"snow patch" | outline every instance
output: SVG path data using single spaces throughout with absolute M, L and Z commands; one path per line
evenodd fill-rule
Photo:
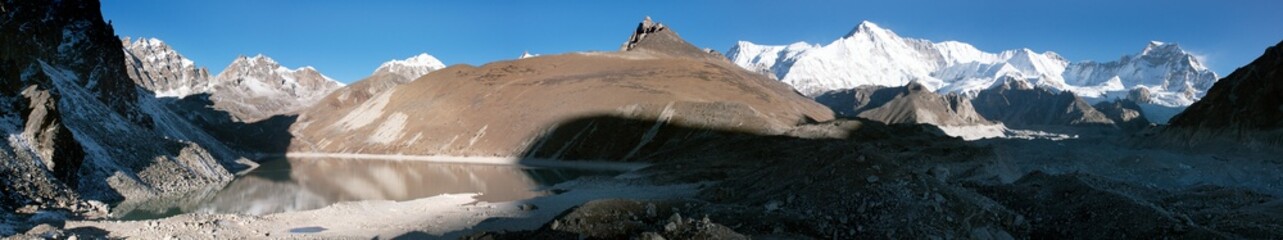
M 1002 124 L 996 124 L 992 125 L 957 126 L 937 126 L 949 136 L 959 137 L 965 140 L 974 140 L 992 138 L 1001 138 L 1007 136 L 1007 128 Z
M 1025 139 L 1029 140 L 1038 139 L 1043 139 L 1056 141 L 1077 138 L 1077 136 L 1039 131 L 1030 130 L 1012 129 L 1008 128 L 1002 123 L 988 125 L 952 126 L 936 126 L 940 129 L 947 135 L 961 138 L 968 141 L 999 138 L 1008 139 Z

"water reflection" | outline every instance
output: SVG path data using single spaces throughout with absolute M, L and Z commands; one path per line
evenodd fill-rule
M 619 172 L 542 168 L 525 168 L 514 166 L 434 163 L 414 161 L 363 160 L 341 159 L 298 158 L 265 161 L 262 166 L 215 191 L 167 200 L 118 206 L 116 215 L 124 219 L 146 219 L 164 217 L 189 212 L 230 213 L 254 215 L 315 209 L 339 202 L 365 200 L 383 200 L 404 201 L 451 193 L 480 193 L 477 200 L 494 202 L 526 199 L 545 194 L 538 189 L 587 175 L 613 175 Z

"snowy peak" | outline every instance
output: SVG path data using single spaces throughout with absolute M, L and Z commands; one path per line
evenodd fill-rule
M 131 41 L 130 37 L 124 37 L 122 42 L 126 65 L 131 79 L 138 85 L 160 97 L 184 97 L 192 94 L 203 93 L 210 90 L 210 76 L 207 69 L 197 67 L 194 62 L 184 57 L 162 41 L 155 38 L 140 38 Z
M 312 66 L 303 66 L 298 68 L 292 69 L 283 66 L 275 60 L 263 54 L 257 54 L 251 57 L 241 55 L 230 64 L 219 76 L 230 74 L 249 74 L 263 72 L 268 72 L 279 75 L 315 75 L 326 81 L 333 82 L 337 84 L 342 84 L 322 74 Z
M 1193 54 L 1184 50 L 1177 43 L 1168 43 L 1157 41 L 1151 41 L 1139 55 L 1142 59 L 1146 59 L 1152 62 L 1177 62 L 1187 64 L 1196 70 L 1203 71 L 1207 69 L 1199 59 Z
M 538 54 L 532 54 L 527 51 L 523 51 L 523 52 L 518 58 L 518 59 L 522 59 L 534 57 L 541 56 Z
M 262 54 L 257 54 L 251 57 L 248 57 L 244 55 L 240 55 L 226 68 L 256 68 L 261 67 L 270 69 L 283 68 L 280 64 L 273 59 Z
M 1146 48 L 1142 51 L 1142 55 L 1148 55 L 1152 52 L 1160 52 L 1158 51 L 1167 52 L 1171 52 L 1172 50 L 1176 50 L 1179 52 L 1180 48 L 1177 44 L 1171 43 L 1167 43 L 1159 41 L 1150 41 Z
M 442 62 L 433 56 L 426 53 L 422 53 L 403 60 L 392 60 L 382 64 L 375 70 L 374 74 L 393 74 L 401 76 L 408 80 L 414 80 L 432 71 L 438 70 L 446 67 Z
M 898 43 L 904 41 L 901 37 L 891 30 L 883 28 L 872 22 L 866 20 L 862 22 L 844 37 L 842 39 L 866 39 L 872 42 L 879 43 Z
M 1144 87 L 1154 92 L 1152 103 L 1172 107 L 1185 106 L 1197 100 L 1218 78 L 1191 54 L 1172 43 L 1152 42 L 1139 54 L 1126 56 L 1114 62 L 1070 62 L 1057 53 L 1049 51 L 1039 52 L 1025 48 L 1008 50 L 995 53 L 982 51 L 967 43 L 955 41 L 933 42 L 928 40 L 902 37 L 890 30 L 865 20 L 846 35 L 826 45 L 809 45 L 801 42 L 790 45 L 757 45 L 744 41 L 737 42 L 726 54 L 733 63 L 749 70 L 769 74 L 811 97 L 825 92 L 865 86 L 903 86 L 910 82 L 918 82 L 938 92 L 956 92 L 971 96 L 986 88 L 1004 85 L 1003 77 L 1020 79 L 1035 87 L 1045 87 L 1055 91 L 1070 91 L 1084 98 L 1096 101 L 1125 95 L 1131 89 Z
M 864 20 L 848 33 L 846 36 L 851 37 L 851 36 L 862 35 L 880 34 L 889 35 L 894 35 L 894 33 L 887 29 L 885 29 L 874 23 L 870 21 Z
M 229 111 L 237 120 L 249 122 L 263 119 L 274 115 L 285 114 L 309 105 L 344 85 L 322 74 L 314 68 L 307 66 L 294 69 L 286 68 L 273 59 L 261 54 L 250 57 L 240 56 L 213 79 L 215 87 L 211 98 L 215 103 L 215 108 Z
M 1181 57 L 1189 54 L 1174 43 L 1168 43 L 1156 41 L 1151 41 L 1141 53 L 1140 56 L 1151 56 L 1174 57 Z

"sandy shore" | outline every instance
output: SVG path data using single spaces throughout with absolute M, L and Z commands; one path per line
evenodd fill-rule
M 467 156 L 427 155 L 374 154 L 348 153 L 289 152 L 284 157 L 295 158 L 336 158 L 359 159 L 391 160 L 400 161 L 418 161 L 438 163 L 475 164 L 500 165 L 509 165 L 533 167 L 545 167 L 602 170 L 608 170 L 629 171 L 639 169 L 649 165 L 645 163 L 613 162 L 604 160 L 598 161 L 585 160 L 581 161 L 566 161 L 545 159 L 514 157 L 489 157 Z

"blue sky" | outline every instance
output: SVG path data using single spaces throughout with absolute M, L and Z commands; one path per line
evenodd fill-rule
M 1131 1 L 1109 0 L 1041 1 L 825 1 L 453 1 L 293 1 L 230 0 L 210 1 L 134 0 L 103 0 L 103 12 L 120 36 L 155 37 L 164 40 L 185 56 L 217 73 L 239 55 L 263 53 L 292 68 L 310 64 L 337 81 L 352 82 L 367 76 L 382 62 L 426 52 L 448 64 L 478 64 L 515 58 L 525 50 L 538 55 L 591 50 L 616 50 L 642 18 L 649 15 L 676 30 L 684 38 L 697 46 L 724 51 L 740 39 L 762 44 L 784 44 L 800 41 L 828 44 L 867 19 L 906 37 L 963 41 L 989 52 L 1028 47 L 1037 51 L 1054 51 L 1071 60 L 1111 61 L 1141 51 L 1150 40 L 1174 42 L 1206 59 L 1205 63 L 1222 76 L 1256 58 L 1266 48 L 1283 40 L 1283 0 L 1207 1 Z

